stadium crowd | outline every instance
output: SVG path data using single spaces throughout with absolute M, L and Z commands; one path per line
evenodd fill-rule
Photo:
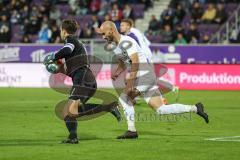
M 230 10 L 240 2 L 239 0 L 172 0 L 167 9 L 161 14 L 159 18 L 157 16 L 159 15 L 152 15 L 151 20 L 149 23 L 149 27 L 146 33 L 148 37 L 160 37 L 154 40 L 157 42 L 164 43 L 186 44 L 189 43 L 193 44 L 200 43 L 209 43 L 210 35 L 215 31 L 227 20 L 229 15 L 233 12 Z M 228 11 L 227 13 L 226 5 L 229 5 Z M 233 7 L 231 7 L 231 3 L 237 3 L 232 5 Z M 237 33 L 239 38 L 240 33 Z
M 88 17 L 87 22 L 83 22 L 84 25 L 80 27 L 79 38 L 94 38 L 95 36 L 94 28 L 99 26 L 100 22 L 104 20 L 111 20 L 115 21 L 118 26 L 122 18 L 129 18 L 134 19 L 136 18 L 134 14 L 132 9 L 131 4 L 142 4 L 145 10 L 152 6 L 152 0 L 0 0 L 0 42 L 4 43 L 11 42 L 16 42 L 29 43 L 33 42 L 48 43 L 56 43 L 60 42 L 59 31 L 59 26 L 61 19 L 69 17 L 79 18 L 80 17 Z M 82 18 L 77 20 L 81 22 Z
M 102 21 L 107 20 L 113 20 L 119 28 L 121 18 L 130 18 L 134 20 L 140 17 L 135 14 L 151 8 L 153 4 L 153 0 L 0 0 L 0 43 L 16 42 L 27 43 L 39 42 L 40 43 L 58 43 L 61 41 L 59 35 L 59 26 L 62 19 L 69 17 L 77 18 L 80 23 L 79 38 L 96 38 L 95 28 L 99 26 Z M 215 31 L 211 29 L 208 33 L 202 32 L 199 28 L 202 24 L 211 25 L 216 29 L 227 20 L 229 14 L 227 13 L 225 8 L 227 3 L 239 3 L 240 0 L 172 0 L 167 9 L 158 18 L 157 15 L 153 15 L 149 24 L 149 27 L 145 33 L 150 39 L 152 41 L 151 37 L 161 37 L 159 38 L 154 38 L 153 42 L 164 43 L 186 44 L 189 43 L 208 43 L 209 39 L 209 32 Z M 140 4 L 144 6 L 143 10 L 138 10 L 134 11 L 136 4 Z M 240 38 L 239 30 L 237 32 L 237 39 L 233 42 L 239 42 Z

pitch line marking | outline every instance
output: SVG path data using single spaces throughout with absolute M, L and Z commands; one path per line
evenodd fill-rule
M 211 141 L 215 141 L 230 142 L 240 142 L 240 139 L 237 138 L 240 138 L 240 136 L 232 136 L 230 137 L 222 137 L 210 138 L 204 139 L 206 140 Z

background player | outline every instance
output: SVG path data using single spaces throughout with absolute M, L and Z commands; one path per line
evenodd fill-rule
M 78 25 L 76 20 L 63 20 L 60 30 L 61 30 L 61 39 L 65 41 L 64 45 L 57 53 L 46 56 L 44 63 L 47 67 L 47 68 L 60 59 L 64 59 L 65 63 L 64 65 L 66 72 L 65 74 L 71 77 L 73 82 L 73 85 L 70 93 L 68 102 L 65 105 L 62 111 L 63 117 L 65 121 L 67 129 L 68 129 L 69 133 L 68 139 L 63 141 L 63 143 L 78 143 L 77 132 L 77 119 L 79 116 L 83 116 L 97 114 L 101 112 L 110 112 L 119 120 L 122 118 L 117 108 L 118 103 L 114 102 L 107 105 L 95 104 L 86 103 L 90 97 L 92 97 L 95 93 L 97 88 L 97 84 L 94 76 L 92 72 L 89 67 L 90 67 L 89 60 L 84 45 L 80 42 L 78 40 L 74 35 L 78 29 Z
M 195 105 L 173 104 L 167 105 L 163 104 L 162 96 L 158 89 L 156 85 L 156 78 L 153 67 L 147 60 L 146 56 L 135 40 L 128 36 L 122 35 L 117 31 L 115 24 L 111 21 L 105 21 L 97 31 L 100 35 L 101 34 L 103 39 L 107 40 L 110 47 L 115 44 L 113 51 L 116 56 L 121 62 L 115 72 L 115 74 L 120 74 L 122 69 L 124 65 L 127 66 L 130 71 L 130 76 L 127 80 L 126 86 L 123 93 L 119 96 L 119 101 L 122 105 L 128 126 L 128 131 L 121 135 L 117 137 L 118 139 L 133 138 L 137 138 L 138 134 L 135 127 L 134 118 L 135 113 L 132 101 L 137 95 L 142 95 L 148 105 L 154 109 L 158 114 L 175 114 L 188 112 L 192 112 L 196 113 L 204 119 L 207 124 L 209 122 L 207 113 L 204 112 L 204 108 L 202 104 L 198 103 Z

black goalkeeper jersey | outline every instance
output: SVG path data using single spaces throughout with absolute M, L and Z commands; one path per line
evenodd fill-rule
M 85 47 L 82 43 L 78 41 L 77 37 L 73 36 L 74 35 L 70 35 L 66 37 L 64 45 L 55 55 L 55 60 L 62 59 L 64 58 L 65 60 L 67 75 L 71 77 L 78 71 L 81 71 L 81 68 L 90 66 L 87 54 Z

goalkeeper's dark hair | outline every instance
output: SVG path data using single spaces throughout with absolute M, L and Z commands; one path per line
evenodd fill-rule
M 79 26 L 76 20 L 70 19 L 66 19 L 62 21 L 61 28 L 65 30 L 66 30 L 67 33 L 71 34 L 75 34 L 79 27 Z

